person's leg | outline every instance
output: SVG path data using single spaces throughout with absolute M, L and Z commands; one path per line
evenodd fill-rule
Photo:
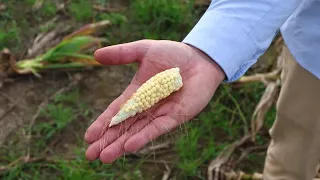
M 315 176 L 316 170 L 320 157 L 320 80 L 304 69 L 295 61 L 288 49 L 285 46 L 283 50 L 284 56 L 282 77 L 282 85 L 281 90 L 277 104 L 277 115 L 273 126 L 270 130 L 270 134 L 272 139 L 268 150 L 263 175 L 264 173 L 264 180 L 311 180 Z

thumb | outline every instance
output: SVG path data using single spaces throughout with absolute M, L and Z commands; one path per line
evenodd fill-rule
M 151 40 L 139 40 L 141 41 L 137 41 L 123 44 L 115 45 L 107 47 L 102 48 L 95 51 L 94 56 L 97 61 L 102 64 L 108 65 L 112 65 L 127 64 L 135 62 L 141 62 L 142 59 L 151 43 Z

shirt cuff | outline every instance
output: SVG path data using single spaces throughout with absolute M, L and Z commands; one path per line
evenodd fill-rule
M 258 48 L 255 44 L 252 38 L 242 29 L 240 25 L 236 23 L 233 19 L 224 16 L 218 13 L 213 10 L 208 10 L 202 17 L 197 24 L 186 37 L 182 42 L 193 46 L 201 50 L 214 60 L 218 65 L 222 68 L 226 75 L 226 82 L 232 82 L 240 78 L 256 61 L 262 52 Z

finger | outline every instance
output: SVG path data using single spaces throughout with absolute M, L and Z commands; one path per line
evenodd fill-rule
M 137 133 L 151 122 L 154 119 L 150 116 L 137 121 L 136 121 L 133 126 L 128 129 L 123 135 L 107 147 L 101 152 L 99 157 L 102 163 L 110 163 L 114 161 L 124 154 L 125 153 L 124 149 L 124 145 L 127 140 L 135 134 Z
M 145 127 L 138 133 L 132 136 L 125 142 L 124 147 L 125 152 L 134 152 L 141 148 L 149 142 L 155 139 L 161 135 L 165 133 L 167 133 L 177 126 L 179 121 L 178 121 L 174 119 L 170 116 L 161 116 L 152 121 L 152 122 Z
M 124 103 L 127 99 L 129 99 L 132 94 L 138 89 L 139 85 L 131 83 L 127 88 L 117 99 L 112 102 L 109 106 L 97 119 L 97 120 L 92 123 L 86 132 L 84 138 L 86 142 L 90 144 L 94 142 L 99 139 L 99 138 L 103 132 L 108 126 L 112 118 L 120 108 L 120 105 Z
M 97 61 L 102 64 L 109 65 L 129 64 L 130 63 L 142 61 L 141 60 L 150 45 L 151 40 L 140 40 L 142 41 L 138 41 L 122 44 L 116 45 L 102 48 L 95 51 L 94 56 Z
M 96 160 L 99 156 L 101 151 L 106 147 L 112 143 L 124 133 L 125 133 L 134 122 L 135 121 L 139 119 L 137 118 L 131 118 L 126 121 L 125 122 L 113 127 L 113 128 L 108 129 L 103 136 L 89 146 L 86 152 L 86 158 L 91 161 Z

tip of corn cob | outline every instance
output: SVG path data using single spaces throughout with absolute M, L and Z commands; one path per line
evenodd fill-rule
M 167 97 L 172 93 L 179 90 L 183 85 L 182 78 L 180 74 L 180 69 L 177 67 L 175 68 L 168 69 L 159 73 L 152 77 L 143 84 L 137 90 L 130 98 L 121 108 L 118 112 L 112 119 L 109 125 L 109 127 L 116 125 L 129 118 L 134 116 L 138 113 L 140 113 L 148 109 L 154 105 L 161 100 Z

